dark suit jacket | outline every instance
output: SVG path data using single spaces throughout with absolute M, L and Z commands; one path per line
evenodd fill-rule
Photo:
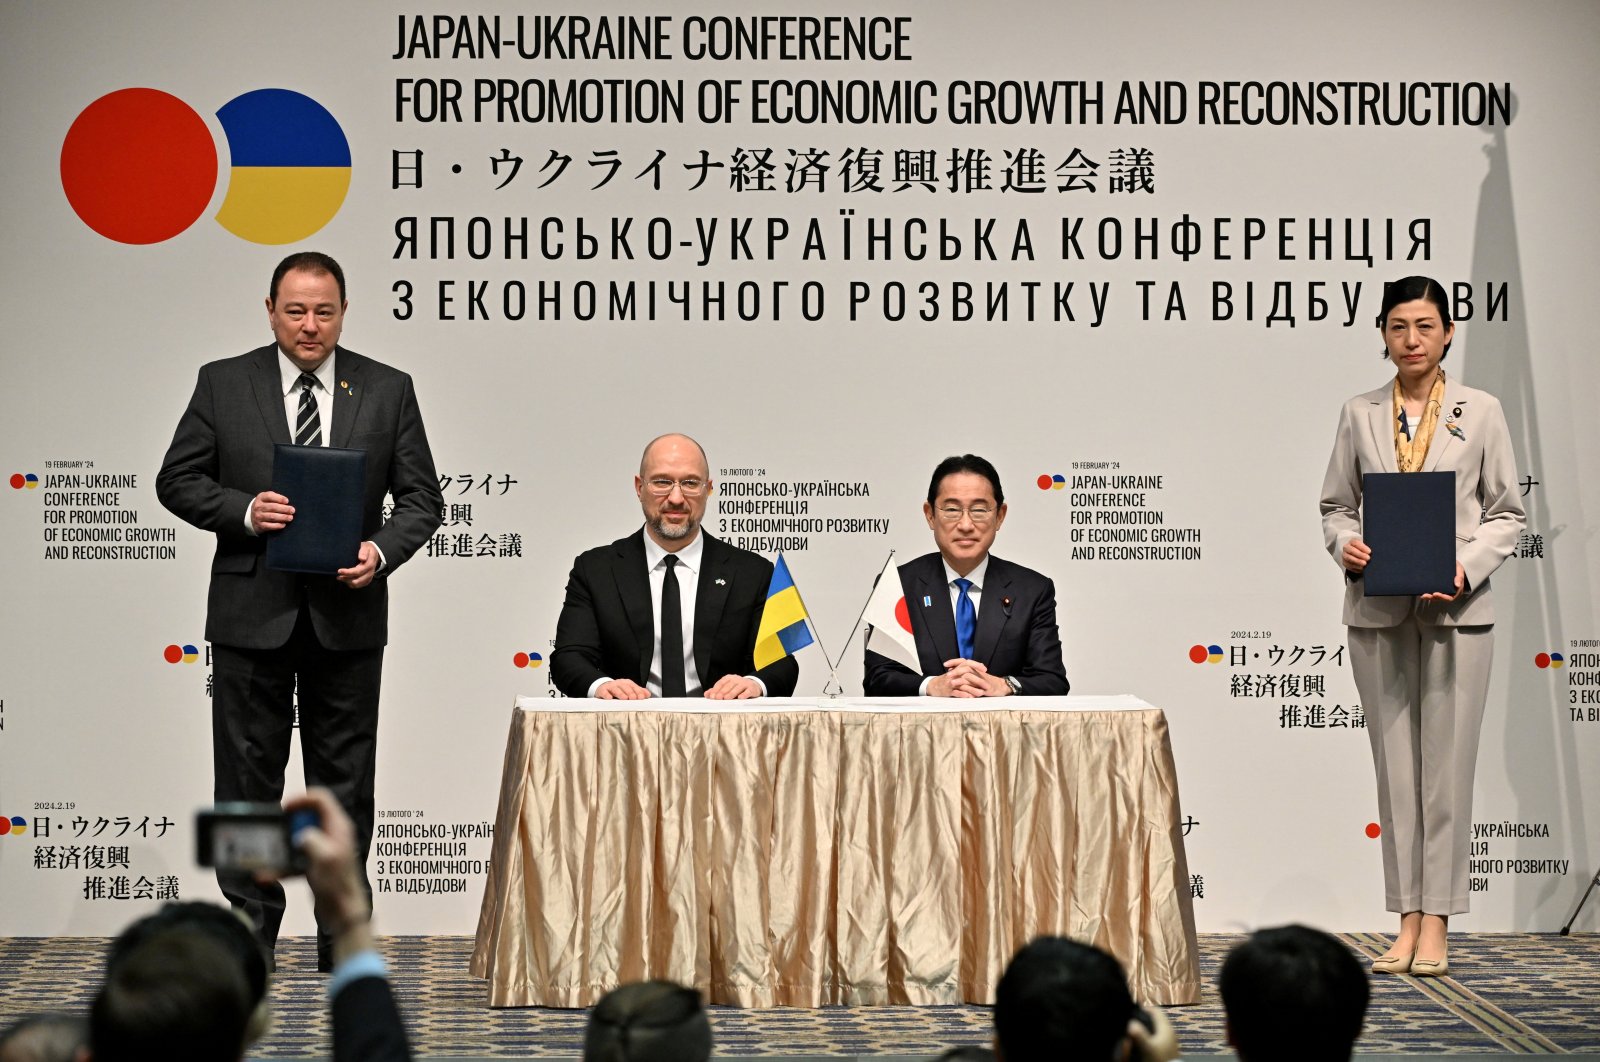
M 991 555 L 981 595 L 973 658 L 985 665 L 991 674 L 1018 678 L 1024 695 L 1065 695 L 1069 691 L 1058 628 L 1053 581 L 1037 572 Z M 867 696 L 915 696 L 924 677 L 944 674 L 943 661 L 959 657 L 954 616 L 941 555 L 936 552 L 903 564 L 897 569 L 908 608 L 922 672 L 917 673 L 875 652 L 866 651 L 864 687 Z
M 412 1057 L 404 1025 L 388 981 L 381 977 L 363 977 L 347 983 L 332 1001 L 333 1059 L 337 1062 L 402 1062 Z
M 177 516 L 218 536 L 212 564 L 205 637 L 214 643 L 249 649 L 275 648 L 288 642 L 304 594 L 318 639 L 326 648 L 342 650 L 376 648 L 387 643 L 387 577 L 424 545 L 439 524 L 442 497 L 410 376 L 341 347 L 337 347 L 329 445 L 367 451 L 362 534 L 381 549 L 385 564 L 371 584 L 354 591 L 330 577 L 270 571 L 263 566 L 266 537 L 247 534 L 244 516 L 255 494 L 270 489 L 274 443 L 291 443 L 276 344 L 204 365 L 156 480 L 158 499 Z M 381 510 L 386 492 L 393 496 L 393 514 L 385 522 Z
M 584 697 L 596 678 L 628 679 L 645 686 L 654 649 L 654 610 L 647 573 L 643 528 L 630 536 L 580 554 L 569 578 L 550 663 L 554 685 L 568 697 Z M 704 542 L 701 571 L 697 585 L 693 637 L 695 666 L 706 688 L 727 674 L 756 675 L 765 685 L 769 696 L 791 696 L 798 678 L 798 664 L 788 656 L 757 672 L 752 656 L 773 568 L 772 563 L 754 553 L 728 545 L 701 530 Z

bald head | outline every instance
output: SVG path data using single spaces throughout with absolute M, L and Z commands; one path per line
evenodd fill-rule
M 639 474 L 641 478 L 648 478 L 647 471 L 654 455 L 665 459 L 668 454 L 653 455 L 652 451 L 660 447 L 666 448 L 671 454 L 674 464 L 681 463 L 676 459 L 681 456 L 687 456 L 686 452 L 690 450 L 697 451 L 702 478 L 709 478 L 709 463 L 704 451 L 698 442 L 686 435 L 679 433 L 669 433 L 657 437 L 648 443 L 641 456 Z

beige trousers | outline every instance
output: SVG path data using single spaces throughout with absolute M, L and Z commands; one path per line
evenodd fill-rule
M 1468 912 L 1468 872 L 1475 768 L 1492 658 L 1493 626 L 1451 627 L 1421 624 L 1414 613 L 1398 626 L 1383 628 L 1348 628 L 1352 672 L 1361 698 L 1375 762 L 1387 910 L 1403 913 L 1417 910 L 1439 916 Z

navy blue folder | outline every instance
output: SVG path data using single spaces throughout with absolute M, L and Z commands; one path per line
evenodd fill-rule
M 1373 554 L 1363 574 L 1364 596 L 1415 596 L 1431 592 L 1455 593 L 1455 471 L 1396 473 L 1367 473 L 1363 475 L 1363 539 Z
M 362 528 L 362 504 L 365 476 L 366 450 L 356 449 L 275 444 L 271 489 L 287 498 L 295 510 L 294 518 L 285 529 L 271 534 L 266 549 L 266 566 L 271 570 L 331 575 L 358 562 Z

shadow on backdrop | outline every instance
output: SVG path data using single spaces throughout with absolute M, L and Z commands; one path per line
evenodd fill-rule
M 1500 747 L 1516 806 L 1513 817 L 1543 819 L 1547 807 L 1561 820 L 1551 824 L 1556 837 L 1565 826 L 1564 851 L 1527 852 L 1529 856 L 1571 857 L 1573 864 L 1565 877 L 1513 878 L 1514 930 L 1554 932 L 1567 919 L 1593 872 L 1594 853 L 1583 803 L 1576 747 L 1561 692 L 1517 702 L 1516 690 L 1535 688 L 1522 672 L 1538 653 L 1563 649 L 1560 589 L 1553 562 L 1523 547 L 1502 568 L 1516 571 L 1517 593 L 1499 599 L 1512 606 L 1510 616 L 1501 611 L 1497 625 L 1503 639 L 1509 636 L 1509 674 L 1502 679 L 1509 698 Z M 1517 100 L 1513 94 L 1508 125 L 1485 127 L 1491 138 L 1484 148 L 1489 164 L 1480 188 L 1470 278 L 1477 302 L 1474 319 L 1487 311 L 1487 285 L 1505 282 L 1508 291 L 1507 326 L 1492 333 L 1503 340 L 1495 347 L 1476 337 L 1461 378 L 1468 384 L 1494 394 L 1503 404 L 1522 484 L 1540 480 L 1546 469 L 1576 469 L 1574 454 L 1562 453 L 1548 463 L 1545 442 L 1573 438 L 1566 425 L 1540 422 L 1535 394 L 1524 283 L 1511 183 L 1507 129 L 1516 120 Z M 1523 500 L 1528 516 L 1528 536 L 1539 535 L 1546 558 L 1560 552 L 1569 570 L 1588 571 L 1583 535 L 1565 535 L 1568 524 L 1552 526 L 1544 490 L 1554 489 L 1581 514 L 1582 498 L 1572 483 L 1529 486 Z M 1545 351 L 1540 361 L 1546 373 L 1564 371 L 1569 352 Z M 1535 924 L 1534 912 L 1543 905 L 1549 912 Z M 1543 791 L 1553 784 L 1557 788 L 1552 800 Z

